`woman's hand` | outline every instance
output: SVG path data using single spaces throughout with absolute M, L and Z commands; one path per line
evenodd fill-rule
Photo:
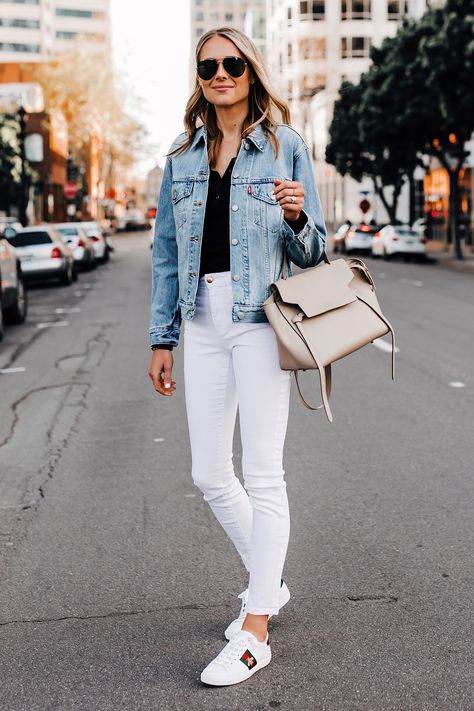
M 155 389 L 160 394 L 168 396 L 172 396 L 176 388 L 176 381 L 171 380 L 173 364 L 173 355 L 171 351 L 166 349 L 156 349 L 152 351 L 151 362 L 148 370 L 148 374 L 151 379 Z
M 282 181 L 276 178 L 274 182 L 275 186 L 274 193 L 275 197 L 284 211 L 284 219 L 290 222 L 297 220 L 303 208 L 305 191 L 302 183 L 295 181 Z

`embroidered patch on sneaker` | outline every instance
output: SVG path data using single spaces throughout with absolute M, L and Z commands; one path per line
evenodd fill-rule
M 253 655 L 252 655 L 248 649 L 244 652 L 244 653 L 240 659 L 249 669 L 253 668 L 257 663 L 257 661 Z

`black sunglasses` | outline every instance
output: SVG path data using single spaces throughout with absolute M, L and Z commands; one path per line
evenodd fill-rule
M 197 67 L 197 73 L 202 80 L 210 80 L 216 73 L 221 60 L 226 74 L 227 73 L 234 78 L 242 76 L 248 63 L 239 57 L 228 56 L 220 60 L 214 59 L 206 59 L 198 62 Z

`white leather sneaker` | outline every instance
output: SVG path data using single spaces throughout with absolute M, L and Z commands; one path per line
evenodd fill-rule
M 223 686 L 235 684 L 250 678 L 254 673 L 268 665 L 271 660 L 271 651 L 268 631 L 265 641 L 261 643 L 251 632 L 240 630 L 232 640 L 228 642 L 222 650 L 205 668 L 201 674 L 201 682 L 215 686 Z
M 232 621 L 226 629 L 224 634 L 226 639 L 230 640 L 234 638 L 236 634 L 240 631 L 246 615 L 247 613 L 247 608 L 248 588 L 237 596 L 242 600 L 241 609 L 238 618 Z M 279 610 L 290 600 L 290 592 L 285 582 L 281 580 L 279 603 Z M 269 615 L 269 619 L 273 616 Z

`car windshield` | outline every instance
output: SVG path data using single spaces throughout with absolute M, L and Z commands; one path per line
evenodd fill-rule
M 418 236 L 417 232 L 408 227 L 396 227 L 395 230 L 396 233 L 403 236 Z
M 38 230 L 39 231 L 23 232 L 17 233 L 16 235 L 9 238 L 9 242 L 15 247 L 21 247 L 44 244 L 51 243 L 52 239 L 50 235 L 46 231 Z

